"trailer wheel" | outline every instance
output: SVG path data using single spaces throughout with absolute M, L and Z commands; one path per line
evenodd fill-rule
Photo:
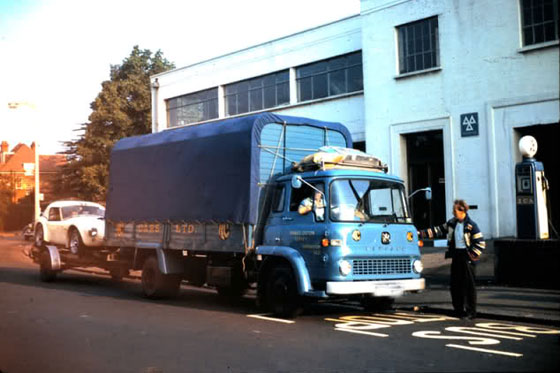
M 394 298 L 388 297 L 366 297 L 361 300 L 361 303 L 365 310 L 374 312 L 383 311 L 391 309 L 394 302 Z
M 149 256 L 145 261 L 143 266 L 141 279 L 142 283 L 143 294 L 148 298 L 153 299 L 172 297 L 176 296 L 180 288 L 181 277 L 176 275 L 166 275 L 160 272 L 157 259 L 155 256 Z
M 52 266 L 50 254 L 46 251 L 43 251 L 40 255 L 39 263 L 40 265 L 40 280 L 43 282 L 51 282 L 55 280 L 57 275 L 57 271 L 52 270 Z
M 301 299 L 297 293 L 296 284 L 296 280 L 290 268 L 283 266 L 279 266 L 272 269 L 268 277 L 265 296 L 267 305 L 269 309 L 274 315 L 286 318 L 295 318 L 302 310 Z

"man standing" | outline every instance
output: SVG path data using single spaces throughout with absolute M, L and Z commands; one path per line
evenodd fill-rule
M 446 258 L 452 258 L 450 284 L 452 301 L 455 312 L 458 317 L 465 317 L 472 319 L 476 317 L 476 297 L 475 274 L 475 263 L 479 258 L 485 247 L 485 243 L 481 232 L 476 223 L 471 219 L 467 213 L 469 206 L 464 200 L 455 200 L 453 207 L 453 213 L 454 217 L 442 225 L 419 231 L 418 234 L 421 238 L 440 238 L 447 237 L 448 245 L 448 250 L 445 255 Z

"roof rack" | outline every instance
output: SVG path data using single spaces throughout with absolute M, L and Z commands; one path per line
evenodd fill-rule
M 320 148 L 318 152 L 305 156 L 300 162 L 294 163 L 292 169 L 298 172 L 313 170 L 342 169 L 364 169 L 387 173 L 388 171 L 388 166 L 376 157 L 355 149 L 346 148 L 331 146 L 325 146 Z

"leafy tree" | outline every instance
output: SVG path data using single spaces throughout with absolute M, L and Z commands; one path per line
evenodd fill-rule
M 80 129 L 84 132 L 77 140 L 65 142 L 66 149 L 63 153 L 67 155 L 69 162 L 64 168 L 62 178 L 63 192 L 66 196 L 101 202 L 105 201 L 108 184 L 110 152 L 114 144 L 122 138 L 151 132 L 151 103 L 150 76 L 174 68 L 174 64 L 165 59 L 161 51 L 154 53 L 147 49 L 141 50 L 138 46 L 134 46 L 130 56 L 124 59 L 121 65 L 111 65 L 110 80 L 102 82 L 102 90 L 91 104 L 92 112 L 87 123 L 82 124 Z

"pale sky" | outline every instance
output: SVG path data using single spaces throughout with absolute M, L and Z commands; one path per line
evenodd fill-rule
M 64 149 L 59 142 L 76 138 L 78 133 L 73 131 L 89 119 L 90 105 L 100 91 L 102 81 L 109 79 L 110 64 L 119 64 L 128 56 L 134 45 L 156 52 L 159 48 L 168 60 L 181 67 L 327 23 L 359 13 L 359 0 L 156 0 L 0 0 L 0 70 L 3 76 L 0 85 L 0 141 L 7 140 L 11 148 L 20 142 L 29 144 L 38 136 L 41 154 L 51 154 Z M 31 103 L 35 108 L 8 109 L 8 103 L 16 101 Z

